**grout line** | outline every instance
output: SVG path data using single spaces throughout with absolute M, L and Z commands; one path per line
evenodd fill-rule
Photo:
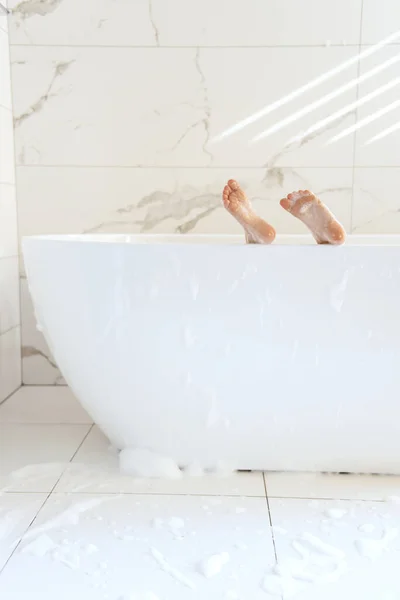
M 72 463 L 73 460 L 84 443 L 91 432 L 94 426 L 94 424 L 93 422 L 89 428 L 89 429 L 84 437 L 73 455 L 69 461 L 69 463 Z M 64 471 L 63 472 L 64 474 Z M 61 476 L 60 477 L 61 479 Z
M 222 165 L 218 166 L 214 165 L 126 165 L 99 165 L 49 164 L 25 164 L 23 165 L 16 165 L 17 169 L 29 169 L 33 168 L 40 169 L 56 168 L 61 169 L 67 168 L 82 169 L 123 169 L 142 170 L 146 169 L 151 170 L 174 169 L 189 170 L 187 169 L 198 170 L 231 170 L 236 169 L 249 170 L 253 170 L 257 169 L 265 172 L 265 165 Z M 400 160 L 398 165 L 358 165 L 354 164 L 333 166 L 297 165 L 288 165 L 280 167 L 283 171 L 293 169 L 337 169 L 400 169 Z M 12 182 L 7 185 L 15 185 Z
M 20 389 L 21 385 L 13 391 L 7 396 L 2 400 L 0 402 L 0 406 L 1 406 L 6 402 Z M 9 331 L 11 331 L 10 329 Z M 1 335 L 3 335 L 2 333 Z
M 22 382 L 21 387 L 46 387 L 63 388 L 68 387 L 68 384 L 64 383 L 65 384 L 47 383 L 26 383 Z M 25 359 L 30 357 L 25 357 Z
M 262 474 L 265 492 L 265 495 L 268 513 L 270 526 L 271 533 L 272 537 L 274 553 L 275 557 L 275 561 L 278 562 L 277 552 L 273 526 L 272 522 L 272 518 L 271 514 L 267 489 L 265 472 L 262 473 Z
M 39 514 L 47 502 L 52 492 L 52 491 L 48 493 L 48 494 L 41 505 L 29 524 L 25 529 L 21 535 L 19 540 L 15 547 L 4 564 L 0 569 L 0 576 L 4 570 L 19 547 L 22 542 L 25 535 L 30 528 L 36 520 Z M 28 493 L 30 492 L 26 492 L 24 493 Z
M 96 44 L 37 44 L 33 43 L 19 44 L 10 43 L 10 47 L 14 48 L 23 47 L 27 47 L 31 48 L 36 47 L 77 48 L 90 49 L 90 48 L 105 49 L 122 49 L 167 50 L 171 49 L 173 50 L 198 49 L 205 50 L 210 49 L 214 50 L 223 49 L 281 49 L 317 48 L 323 49 L 334 48 L 358 48 L 360 43 L 347 43 L 344 45 L 339 43 L 333 43 L 328 46 L 324 43 L 318 44 L 283 44 L 241 45 L 149 45 L 140 45 Z M 390 46 L 400 45 L 400 41 L 399 42 L 386 45 Z M 364 44 L 365 47 L 377 45 L 375 44 Z
M 15 329 L 19 328 L 22 326 L 19 324 L 17 324 L 10 327 L 4 331 L 1 331 L 0 334 L 0 338 L 4 335 L 5 335 L 10 332 L 14 330 Z M 17 389 L 19 389 L 20 385 L 19 386 Z M 16 392 L 12 392 L 12 394 L 14 393 Z M 0 259 L 0 260 L 4 260 L 2 259 Z M 8 395 L 7 399 L 9 397 Z
M 214 498 L 212 497 L 233 498 L 248 498 L 265 499 L 265 495 L 252 495 L 224 494 L 220 493 L 216 494 L 204 493 L 174 492 L 168 491 L 152 492 L 120 491 L 116 492 L 108 491 L 82 491 L 74 492 L 62 490 L 60 491 L 55 491 L 52 488 L 52 493 L 63 494 L 70 496 L 83 496 L 100 495 L 117 496 L 121 495 L 151 497 L 168 496 L 178 497 L 185 496 Z M 358 502 L 388 504 L 385 500 L 373 498 L 366 499 L 360 498 L 320 497 L 312 496 L 314 497 L 273 496 L 269 496 L 269 499 L 280 500 L 294 500 L 346 502 Z M 23 495 L 40 494 L 47 494 L 47 491 L 27 491 L 9 490 L 2 493 L 6 494 L 19 494 Z
M 54 421 L 50 422 L 28 421 L 4 421 L 0 419 L 0 426 L 18 426 L 16 425 L 23 426 L 32 426 L 36 427 L 38 426 L 43 427 L 50 426 L 80 426 L 93 427 L 95 423 L 81 422 L 58 422 Z M 8 397 L 3 403 L 12 399 L 12 395 L 16 392 L 13 392 L 11 396 Z M 19 387 L 16 391 L 18 391 Z
M 268 497 L 271 499 L 286 500 L 307 500 L 314 501 L 312 500 L 323 501 L 330 501 L 353 502 L 376 502 L 384 504 L 388 502 L 384 499 L 368 498 L 369 499 L 363 498 L 348 498 L 334 497 L 312 496 L 299 496 L 301 497 L 293 496 L 278 496 L 272 495 Z
M 242 498 L 251 499 L 265 499 L 265 496 L 253 496 L 225 494 L 195 493 L 185 492 L 177 493 L 173 493 L 169 491 L 151 492 L 131 492 L 117 491 L 119 492 L 105 491 L 98 492 L 92 491 L 82 491 L 74 492 L 62 490 L 55 492 L 53 487 L 51 493 L 69 496 L 96 496 L 100 495 L 107 496 L 118 496 L 125 495 L 129 496 L 152 497 L 168 496 L 175 497 L 189 497 L 220 498 L 225 498 L 238 499 Z M 26 494 L 45 494 L 50 493 L 45 491 L 40 492 L 40 491 L 35 492 L 29 491 L 13 491 L 9 490 L 3 494 Z
M 2 256 L 0 257 L 0 261 L 10 259 L 17 259 L 19 258 L 19 254 L 11 254 L 13 255 Z M 15 327 L 10 328 L 11 329 Z

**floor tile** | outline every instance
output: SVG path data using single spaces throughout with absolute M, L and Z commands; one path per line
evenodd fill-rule
M 265 478 L 268 497 L 293 498 L 315 498 L 369 500 L 383 501 L 391 496 L 400 496 L 400 477 L 396 476 L 368 475 L 344 475 L 301 473 L 266 473 Z
M 90 429 L 90 425 L 41 425 L 0 423 L 0 487 L 8 491 L 47 492 L 51 491 L 65 467 L 76 451 Z
M 148 496 L 101 496 L 53 494 L 4 570 L 0 580 L 0 597 L 16 600 L 27 597 L 31 600 L 69 600 L 73 598 L 88 600 L 146 598 L 171 599 L 206 598 L 210 600 L 226 598 L 250 598 L 255 600 L 268 598 L 259 586 L 265 573 L 275 562 L 266 499 L 252 498 L 245 499 L 162 496 L 153 499 Z M 203 575 L 211 565 L 208 557 L 221 554 L 222 558 L 220 562 L 221 571 L 210 579 Z
M 400 581 L 398 577 L 398 568 L 400 557 L 400 540 L 399 533 L 400 505 L 351 501 L 314 501 L 290 499 L 271 499 L 270 508 L 279 568 L 272 569 L 263 582 L 264 588 L 284 591 L 283 598 L 294 597 L 298 600 L 352 600 L 358 598 L 365 600 L 394 600 L 400 597 Z
M 0 496 L 0 572 L 15 548 L 20 538 L 26 531 L 47 498 L 47 494 L 17 494 L 7 493 Z
M 90 493 L 134 493 L 167 494 L 215 495 L 234 496 L 254 496 L 265 497 L 265 490 L 262 473 L 237 473 L 224 477 L 220 476 L 184 477 L 180 480 L 141 480 L 120 474 L 118 466 L 118 457 L 116 451 L 110 447 L 110 443 L 95 425 L 74 458 L 73 462 L 65 472 L 57 486 L 56 491 L 77 493 L 81 492 Z
M 23 386 L 5 403 L 0 408 L 0 423 L 24 423 L 43 424 L 47 423 L 64 424 L 91 424 L 92 420 L 87 414 L 73 395 L 67 386 Z

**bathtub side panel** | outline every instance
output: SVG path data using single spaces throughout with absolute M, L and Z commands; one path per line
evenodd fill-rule
M 400 473 L 399 399 L 400 385 L 399 353 L 400 321 L 397 316 L 400 287 L 400 248 L 380 247 L 295 247 L 131 245 L 49 242 L 27 241 L 24 248 L 27 271 L 38 317 L 54 356 L 66 379 L 86 409 L 118 447 L 143 446 L 173 457 L 182 465 L 195 461 L 211 467 L 221 460 L 236 468 L 253 469 L 377 472 Z

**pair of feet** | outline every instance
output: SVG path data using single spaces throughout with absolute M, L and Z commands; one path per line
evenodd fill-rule
M 329 210 L 314 194 L 307 190 L 292 193 L 280 201 L 281 206 L 291 214 L 303 222 L 310 230 L 318 244 L 331 244 L 338 245 L 345 242 L 345 231 Z M 229 180 L 223 191 L 223 202 L 226 209 L 244 227 L 247 243 L 271 244 L 274 240 L 277 233 L 273 227 L 255 213 L 249 200 L 240 186 L 235 180 Z

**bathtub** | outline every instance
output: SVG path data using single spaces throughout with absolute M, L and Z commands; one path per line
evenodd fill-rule
M 282 236 L 271 246 L 245 245 L 239 236 L 75 235 L 27 237 L 22 241 L 25 266 L 38 324 L 69 386 L 96 423 L 117 448 L 145 448 L 174 459 L 181 467 L 194 463 L 210 469 L 221 463 L 242 470 L 338 471 L 400 474 L 400 236 L 351 236 L 344 247 L 317 246 L 306 236 Z

